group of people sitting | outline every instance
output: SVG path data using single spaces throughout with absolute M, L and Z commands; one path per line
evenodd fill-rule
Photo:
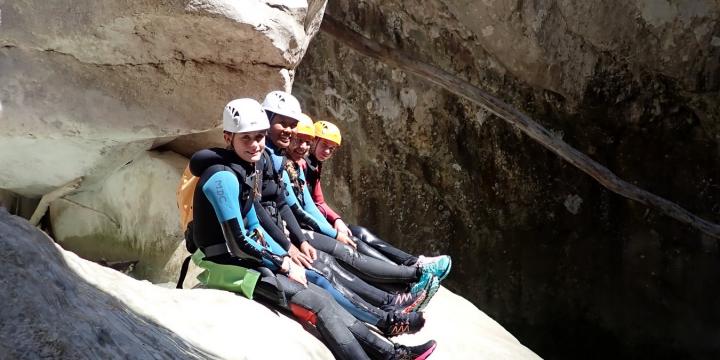
M 325 201 L 321 185 L 323 163 L 329 160 L 341 145 L 342 139 L 338 126 L 326 121 L 314 122 L 302 112 L 298 100 L 288 92 L 274 91 L 267 94 L 263 104 L 248 98 L 231 100 L 223 110 L 223 135 L 227 147 L 200 150 L 191 157 L 189 169 L 198 180 L 193 195 L 191 221 L 185 238 L 197 248 L 192 258 L 204 271 L 199 278 L 206 286 L 235 291 L 286 310 L 302 322 L 312 324 L 334 355 L 340 359 L 426 359 L 437 345 L 434 340 L 415 346 L 394 344 L 387 338 L 420 330 L 426 322 L 422 312 L 450 271 L 450 256 L 414 256 L 394 247 L 360 226 L 349 226 Z

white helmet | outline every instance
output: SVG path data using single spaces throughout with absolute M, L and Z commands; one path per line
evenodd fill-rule
M 263 102 L 262 106 L 264 110 L 277 114 L 287 116 L 294 119 L 299 120 L 302 114 L 300 105 L 297 99 L 292 95 L 283 91 L 273 91 L 268 93 Z
M 248 98 L 231 100 L 225 107 L 223 114 L 223 130 L 233 133 L 242 133 L 269 129 L 269 122 L 266 114 L 262 107 L 256 100 Z

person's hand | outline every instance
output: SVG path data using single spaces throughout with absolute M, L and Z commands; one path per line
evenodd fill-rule
M 284 231 L 286 237 L 288 237 L 290 236 L 290 232 L 288 228 L 287 224 L 284 219 L 283 221 L 282 219 L 282 228 Z
M 343 220 L 338 218 L 335 222 L 334 225 L 334 229 L 345 234 L 348 237 L 352 237 L 353 235 L 351 231 L 348 227 L 344 222 Z
M 317 254 L 316 250 L 308 241 L 304 241 L 301 245 L 300 247 L 300 251 L 307 256 L 313 261 L 317 259 Z
M 296 265 L 289 257 L 285 257 L 281 269 L 286 272 L 286 275 L 291 279 L 301 284 L 307 288 L 307 279 L 305 273 L 305 268 L 301 266 Z
M 289 251 L 288 249 L 288 254 L 292 261 L 292 262 L 305 268 L 310 268 L 312 263 L 313 259 L 303 251 L 302 251 L 295 246 L 291 245 Z M 304 242 L 303 244 L 308 243 Z
M 353 248 L 353 249 L 357 249 L 357 245 L 353 239 L 345 234 L 346 233 L 338 232 L 338 234 L 336 238 L 337 241 L 341 243 L 349 246 Z

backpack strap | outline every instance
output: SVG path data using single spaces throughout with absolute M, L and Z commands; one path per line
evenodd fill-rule
M 187 256 L 186 257 L 183 262 L 181 268 L 179 278 L 176 285 L 176 289 L 183 289 L 183 284 L 188 270 L 190 259 L 191 261 L 192 254 Z

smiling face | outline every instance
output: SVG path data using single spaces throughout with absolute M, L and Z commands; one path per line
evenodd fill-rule
M 310 136 L 302 134 L 295 134 L 292 139 L 289 146 L 286 154 L 291 160 L 296 162 L 303 158 L 307 154 L 310 149 L 311 143 L 314 138 Z
M 293 130 L 297 124 L 297 120 L 293 118 L 278 114 L 275 114 L 272 119 L 269 134 L 270 139 L 275 146 L 281 149 L 287 148 L 290 144 L 290 141 L 292 136 Z
M 258 131 L 242 133 L 233 133 L 225 132 L 224 137 L 226 144 L 230 146 L 241 159 L 249 163 L 253 163 L 259 160 L 265 147 L 266 130 L 261 131 Z
M 321 162 L 330 159 L 339 146 L 333 142 L 325 139 L 319 139 L 315 142 L 314 153 L 315 157 Z

